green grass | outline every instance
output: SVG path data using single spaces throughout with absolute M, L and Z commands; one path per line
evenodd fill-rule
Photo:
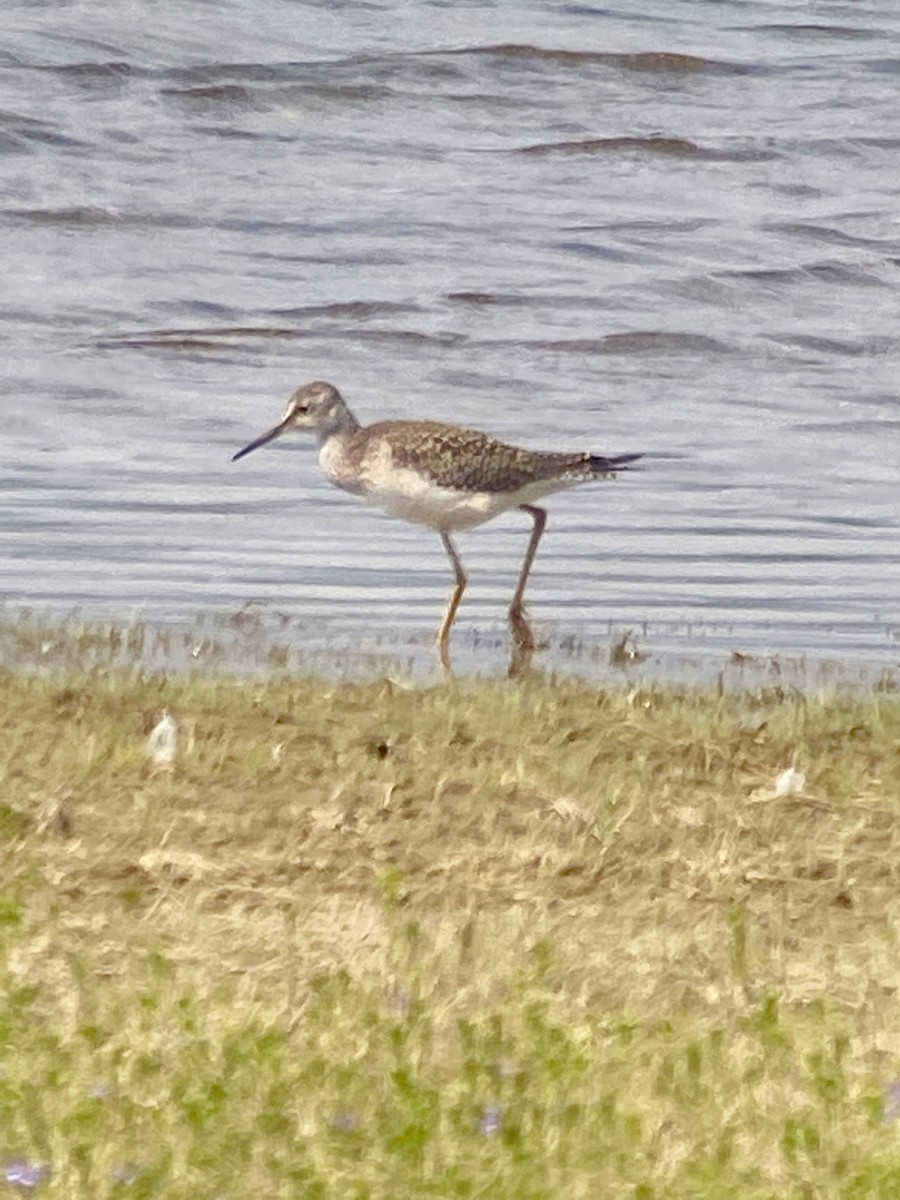
M 0 1168 L 19 1161 L 52 1169 L 35 1191 L 43 1197 L 111 1197 L 534 1198 L 892 1198 L 900 1194 L 900 1144 L 883 1099 L 899 1075 L 900 701 L 890 695 L 819 698 L 777 691 L 603 690 L 570 680 L 464 681 L 421 688 L 305 677 L 258 680 L 144 674 L 136 668 L 3 673 L 0 763 Z M 180 724 L 179 758 L 173 771 L 153 770 L 146 737 L 164 707 Z M 795 759 L 808 778 L 803 795 L 774 797 L 774 778 Z

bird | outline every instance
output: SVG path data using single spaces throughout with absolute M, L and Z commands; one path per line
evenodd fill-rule
M 551 494 L 589 481 L 611 477 L 644 456 L 639 453 L 608 455 L 538 451 L 513 446 L 483 432 L 427 419 L 392 419 L 361 426 L 336 387 L 319 379 L 300 386 L 289 399 L 280 422 L 233 454 L 233 462 L 287 433 L 309 431 L 318 439 L 318 464 L 330 483 L 379 507 L 394 516 L 432 528 L 440 537 L 454 574 L 454 583 L 436 636 L 438 659 L 443 670 L 451 671 L 449 647 L 450 632 L 468 581 L 452 534 L 479 525 L 512 508 L 531 516 L 532 531 L 508 613 L 514 644 L 512 675 L 540 645 L 525 614 L 524 595 L 529 575 L 546 523 L 546 510 L 533 502 Z

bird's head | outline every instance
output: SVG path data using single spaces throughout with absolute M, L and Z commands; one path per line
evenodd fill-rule
M 289 400 L 280 422 L 233 455 L 232 461 L 236 461 L 252 451 L 288 432 L 310 430 L 316 431 L 321 438 L 356 424 L 337 389 L 327 382 L 315 381 L 306 384 L 297 389 Z

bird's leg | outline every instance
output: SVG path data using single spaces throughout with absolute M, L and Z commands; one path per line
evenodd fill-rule
M 509 618 L 517 651 L 531 652 L 538 648 L 539 644 L 525 616 L 523 599 L 526 585 L 540 539 L 546 525 L 546 511 L 540 507 L 529 505 L 522 505 L 518 507 L 532 516 L 534 524 L 531 536 L 509 612 Z
M 437 635 L 437 645 L 440 662 L 445 671 L 450 671 L 449 646 L 449 634 L 467 583 L 467 578 L 457 551 L 453 542 L 448 534 L 442 531 L 441 536 L 443 544 L 455 574 L 455 584 L 449 598 L 442 622 Z

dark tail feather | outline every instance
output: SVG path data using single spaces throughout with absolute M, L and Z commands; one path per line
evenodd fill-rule
M 641 453 L 612 456 L 604 456 L 592 454 L 588 455 L 588 460 L 592 471 L 598 475 L 604 475 L 613 474 L 619 470 L 627 469 L 627 465 L 643 457 Z

